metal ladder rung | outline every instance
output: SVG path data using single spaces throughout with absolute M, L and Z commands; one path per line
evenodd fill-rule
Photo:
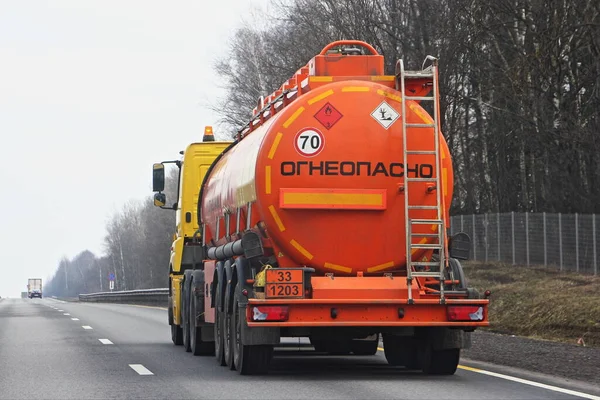
M 436 182 L 439 180 L 436 178 L 405 178 L 405 181 L 410 182 Z
M 404 71 L 404 77 L 407 78 L 433 78 L 433 74 L 431 70 L 425 69 L 427 70 L 419 71 Z
M 436 238 L 440 237 L 438 233 L 413 233 L 412 232 L 411 237 L 423 237 Z M 440 263 L 436 263 L 437 266 Z
M 412 277 L 429 277 L 440 278 L 441 276 L 440 272 L 412 272 Z
M 416 266 L 439 266 L 439 262 L 426 262 L 420 261 L 418 262 L 412 262 L 411 265 Z M 414 273 L 413 271 L 413 277 L 414 275 L 415 271 Z M 439 276 L 439 272 L 438 275 L 436 276 Z
M 406 127 L 421 128 L 431 128 L 437 126 L 433 123 L 406 123 Z
M 415 244 L 411 244 L 411 249 L 437 249 L 439 250 L 443 248 L 443 245 L 439 244 L 421 243 L 423 244 L 416 243 Z
M 428 205 L 423 206 L 419 205 L 420 206 L 413 206 L 409 205 L 408 208 L 410 209 L 427 210 L 437 210 L 438 208 L 438 206 L 426 206 Z
M 432 97 L 430 96 L 406 96 L 404 97 L 406 100 L 421 101 L 432 101 L 436 100 Z
M 411 155 L 435 155 L 436 153 L 435 151 L 423 150 L 408 150 L 407 149 L 406 154 Z
M 416 225 L 442 225 L 444 221 L 440 220 L 428 219 L 413 219 L 409 221 L 411 222 L 409 223 Z

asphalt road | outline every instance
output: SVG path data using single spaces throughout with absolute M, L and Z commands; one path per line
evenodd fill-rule
M 243 376 L 218 365 L 213 357 L 196 357 L 171 344 L 165 309 L 138 306 L 105 304 L 65 303 L 50 299 L 5 299 L 0 302 L 0 399 L 107 399 L 111 398 L 226 399 L 444 399 L 570 399 L 587 398 L 600 400 L 600 388 L 542 375 L 532 375 L 527 372 L 488 365 L 474 365 L 464 360 L 455 376 L 433 377 L 388 366 L 382 353 L 366 357 L 349 356 L 345 357 L 322 356 L 294 347 L 277 352 L 268 376 Z

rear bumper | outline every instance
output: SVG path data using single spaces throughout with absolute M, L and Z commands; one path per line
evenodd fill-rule
M 488 308 L 489 300 L 464 299 L 446 300 L 445 304 L 440 304 L 439 299 L 415 299 L 413 304 L 409 304 L 406 299 L 393 300 L 389 299 L 362 299 L 358 300 L 326 299 L 299 299 L 289 300 L 272 299 L 268 300 L 258 299 L 249 299 L 246 311 L 246 318 L 249 327 L 342 327 L 350 326 L 363 327 L 371 326 L 386 327 L 458 327 L 471 328 L 489 326 L 488 315 Z M 286 321 L 255 321 L 253 317 L 256 308 L 262 306 L 281 306 L 288 307 L 288 316 Z M 482 319 L 477 321 L 450 321 L 448 315 L 449 306 L 475 306 L 481 309 Z

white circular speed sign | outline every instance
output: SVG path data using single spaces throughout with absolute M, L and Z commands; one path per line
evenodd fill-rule
M 295 141 L 295 148 L 300 155 L 307 157 L 311 157 L 315 156 L 320 153 L 323 149 L 324 145 L 324 137 L 322 133 L 317 130 L 313 128 L 307 128 L 300 131 L 296 134 Z

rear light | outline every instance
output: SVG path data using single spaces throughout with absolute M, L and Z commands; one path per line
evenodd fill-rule
M 484 317 L 484 310 L 482 306 L 449 306 L 447 309 L 448 320 L 453 321 L 483 321 Z
M 289 316 L 289 307 L 285 306 L 255 306 L 252 310 L 253 313 L 252 318 L 253 321 L 287 321 Z

